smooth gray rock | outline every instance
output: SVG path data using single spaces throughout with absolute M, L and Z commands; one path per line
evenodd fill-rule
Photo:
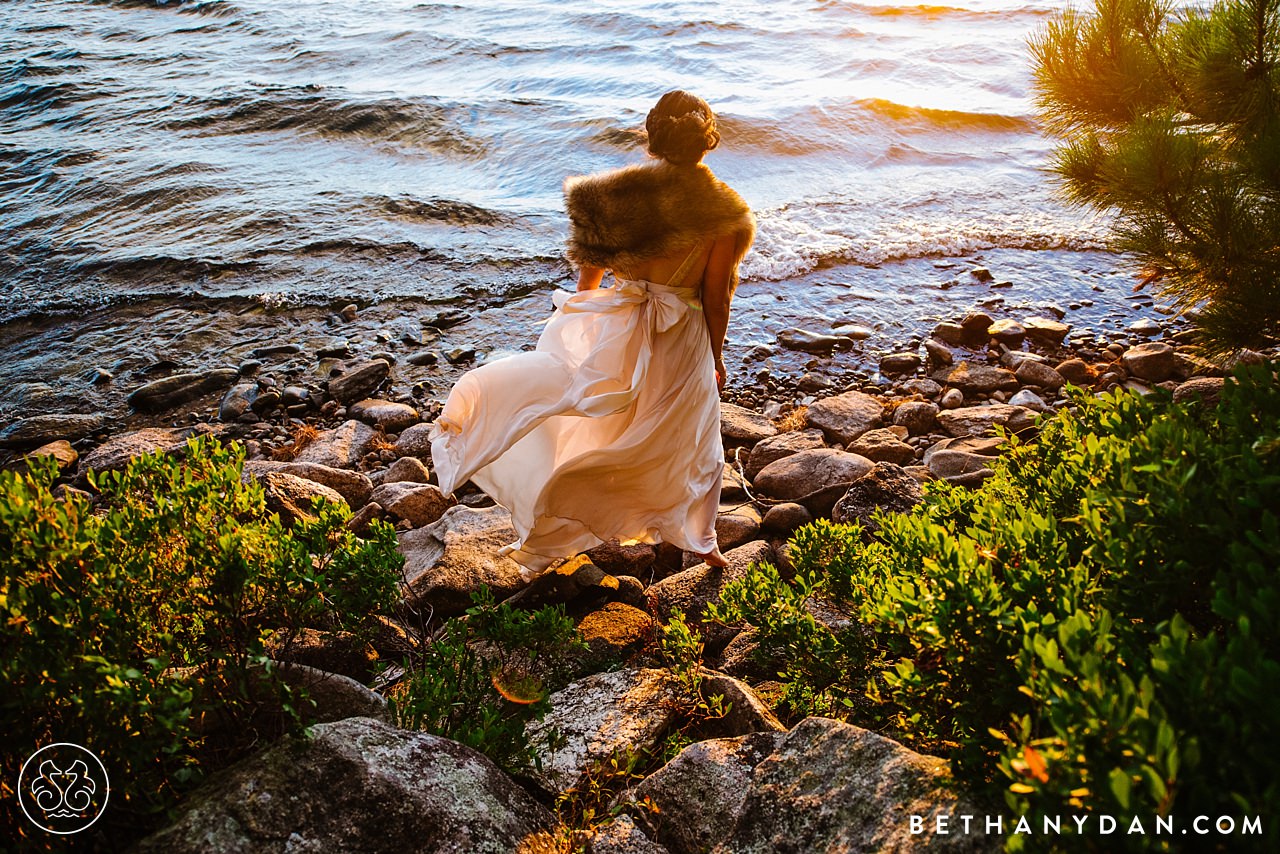
M 1036 316 L 1025 318 L 1022 323 L 1026 330 L 1028 338 L 1037 344 L 1048 347 L 1057 347 L 1061 346 L 1066 336 L 1070 332 L 1071 326 L 1058 320 Z
M 556 818 L 484 756 L 455 742 L 425 733 L 401 730 L 380 721 L 359 717 L 313 726 L 309 738 L 292 738 L 217 775 L 182 802 L 175 823 L 137 844 L 135 854 L 205 854 L 210 851 L 315 854 L 343 851 L 445 851 L 507 854 L 540 839 L 549 846 Z
M 858 391 L 852 391 L 817 401 L 808 407 L 806 415 L 806 425 L 820 429 L 829 440 L 845 445 L 857 439 L 861 434 L 882 425 L 883 407 L 879 399 Z
M 1139 379 L 1157 383 L 1170 379 L 1174 375 L 1177 365 L 1174 348 L 1162 342 L 1149 342 L 1127 349 L 1121 357 L 1121 362 L 1131 375 Z
M 430 433 L 433 425 L 429 423 L 419 423 L 406 428 L 401 432 L 395 444 L 395 452 L 403 457 L 408 456 L 415 457 L 424 461 L 429 461 L 431 452 Z
M 1019 382 L 1039 387 L 1054 392 L 1065 384 L 1065 380 L 1059 372 L 1052 367 L 1034 360 L 1024 359 L 1018 364 L 1015 375 Z
M 911 373 L 920 367 L 922 361 L 919 355 L 913 352 L 900 352 L 883 356 L 879 363 L 879 369 L 882 373 L 896 375 Z
M 126 398 L 126 402 L 139 412 L 158 412 L 183 404 L 203 395 L 229 387 L 239 376 L 239 370 L 232 368 L 226 368 L 197 373 L 179 374 L 155 380 L 138 388 Z
M 851 343 L 851 339 L 839 336 L 823 334 L 806 330 L 792 328 L 784 330 L 778 333 L 777 338 L 778 344 L 787 349 L 813 353 L 828 353 L 839 347 L 847 346 Z
M 52 414 L 23 418 L 9 424 L 0 431 L 0 447 L 11 448 L 27 448 L 40 446 L 56 440 L 75 441 L 103 429 L 107 423 L 105 417 L 97 414 Z
M 938 417 L 939 426 L 951 436 L 981 436 L 992 432 L 995 425 L 1004 425 L 1010 432 L 1019 433 L 1033 428 L 1035 413 L 1023 407 L 1006 404 L 994 404 L 987 406 L 974 406 L 942 411 Z
M 1020 406 L 1042 413 L 1048 411 L 1050 408 L 1044 399 L 1028 388 L 1024 388 L 1012 396 L 1008 400 L 1009 405 Z
M 390 432 L 398 432 L 420 421 L 419 411 L 407 404 L 372 398 L 365 398 L 350 406 L 348 413 L 350 417 Z
M 293 461 L 285 462 L 262 460 L 249 460 L 244 465 L 244 475 L 255 475 L 271 471 L 279 471 L 324 485 L 340 494 L 351 508 L 362 508 L 369 500 L 373 487 L 368 477 L 359 472 L 335 468 L 315 463 Z
M 936 381 L 960 390 L 966 394 L 981 393 L 988 393 L 999 390 L 1016 390 L 1019 384 L 1015 374 L 1009 370 L 989 365 L 966 362 L 962 362 L 951 368 L 939 371 L 932 376 Z
M 822 431 L 815 429 L 785 432 L 761 441 L 752 448 L 744 468 L 747 477 L 754 480 L 762 469 L 773 462 L 804 450 L 810 450 L 825 447 Z
M 822 448 L 802 451 L 771 463 L 758 473 L 754 482 L 757 490 L 772 497 L 785 500 L 794 500 L 831 486 L 856 480 L 870 470 L 873 465 L 871 461 L 859 455 L 830 448 Z
M 453 503 L 452 499 L 442 494 L 438 488 L 432 485 L 412 483 L 393 482 L 383 484 L 374 489 L 369 500 L 379 505 L 388 513 L 397 519 L 406 521 L 416 529 L 433 523 L 440 519 Z
M 419 458 L 412 456 L 405 456 L 394 461 L 381 477 L 381 481 L 379 485 L 393 483 L 416 483 L 425 484 L 430 482 L 430 473 L 426 465 Z
M 321 431 L 318 437 L 300 451 L 295 458 L 294 462 L 316 463 L 333 468 L 356 468 L 369 448 L 375 435 L 373 428 L 356 420 L 348 420 L 334 429 Z
M 751 505 L 747 504 L 721 513 L 716 517 L 715 530 L 718 544 L 722 552 L 736 548 L 758 538 L 761 529 L 762 519 L 758 511 Z
M 146 454 L 159 452 L 169 454 L 185 450 L 185 444 L 190 437 L 208 431 L 161 428 L 146 428 L 115 436 L 81 457 L 78 473 L 82 479 L 88 471 L 110 471 L 124 468 L 130 460 Z
M 804 506 L 796 503 L 787 502 L 771 506 L 762 519 L 761 528 L 767 533 L 779 536 L 788 536 L 798 528 L 813 521 L 813 516 Z
M 314 499 L 320 499 L 347 507 L 347 503 L 339 493 L 319 483 L 279 471 L 267 471 L 254 475 L 261 485 L 265 494 L 267 510 L 278 514 L 285 526 L 291 526 L 300 521 L 313 521 L 317 518 L 313 506 Z
M 903 441 L 909 434 L 908 429 L 900 425 L 886 428 L 876 428 L 865 433 L 847 447 L 848 452 L 860 455 L 873 462 L 888 462 L 903 465 L 910 463 L 915 457 L 915 451 L 912 446 Z

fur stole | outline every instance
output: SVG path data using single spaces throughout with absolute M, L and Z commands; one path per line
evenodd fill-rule
M 676 166 L 659 159 L 599 173 L 565 179 L 564 189 L 571 226 L 567 255 L 575 265 L 626 271 L 651 258 L 674 255 L 690 249 L 696 242 L 732 235 L 737 239 L 731 286 L 736 286 L 738 266 L 754 238 L 755 220 L 741 196 L 715 177 L 706 165 Z

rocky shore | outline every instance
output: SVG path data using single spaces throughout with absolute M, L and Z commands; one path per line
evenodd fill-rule
M 378 518 L 394 524 L 405 560 L 403 613 L 432 614 L 430 625 L 384 615 L 385 637 L 370 649 L 339 649 L 319 642 L 286 652 L 305 684 L 325 684 L 313 737 L 304 744 L 277 745 L 237 766 L 188 798 L 174 826 L 142 842 L 139 851 L 272 850 L 555 850 L 555 819 L 546 806 L 617 750 L 652 750 L 678 721 L 670 675 L 644 654 L 656 626 L 678 608 L 697 626 L 704 607 L 755 561 L 788 567 L 787 539 L 797 527 L 818 518 L 868 523 L 877 508 L 902 512 L 921 500 L 921 484 L 935 478 L 973 487 L 991 475 L 990 463 L 1002 450 L 995 426 L 1031 440 L 1038 416 L 1067 405 L 1063 386 L 1214 398 L 1223 381 L 1220 368 L 1190 353 L 1195 329 L 1168 321 L 1142 320 L 1111 336 L 1072 328 L 1059 316 L 995 317 L 979 310 L 942 322 L 899 351 L 882 354 L 875 374 L 850 381 L 841 361 L 865 330 L 781 329 L 774 344 L 746 353 L 748 364 L 780 348 L 808 355 L 803 374 L 777 377 L 764 366 L 721 407 L 726 463 L 717 533 L 731 565 L 718 571 L 669 546 L 605 544 L 530 581 L 497 549 L 515 538 L 507 512 L 473 487 L 447 497 L 434 485 L 427 434 L 438 407 L 421 388 L 396 388 L 397 355 L 340 351 L 307 353 L 291 342 L 266 345 L 239 366 L 159 376 L 129 392 L 133 429 L 116 430 L 100 415 L 48 413 L 0 425 L 4 465 L 19 465 L 26 455 L 50 456 L 63 472 L 61 490 L 90 490 L 87 472 L 116 469 L 143 452 L 180 453 L 188 437 L 205 433 L 245 445 L 245 477 L 259 480 L 273 509 L 287 521 L 306 515 L 315 496 L 350 507 L 357 534 Z M 706 624 L 706 676 L 734 705 L 722 726 L 617 796 L 617 816 L 582 843 L 594 852 L 825 850 L 903 850 L 916 845 L 907 817 L 983 811 L 949 790 L 947 764 L 845 723 L 816 718 L 782 724 L 770 704 L 771 681 L 752 664 L 750 635 L 735 627 Z M 481 584 L 522 608 L 563 603 L 601 661 L 622 659 L 623 669 L 585 675 L 555 695 L 547 722 L 568 736 L 533 779 L 515 781 L 468 747 L 393 726 L 383 695 L 395 691 L 395 668 L 372 682 L 374 661 L 392 661 L 441 619 L 462 613 Z M 930 845 L 952 851 L 1000 848 L 998 836 L 931 836 Z M 408 359 L 466 366 L 475 352 L 420 349 Z M 296 366 L 303 360 L 330 363 L 328 379 L 308 382 Z

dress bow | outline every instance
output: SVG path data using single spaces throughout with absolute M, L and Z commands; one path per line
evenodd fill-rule
M 621 307 L 644 303 L 648 304 L 654 331 L 661 332 L 671 328 L 692 305 L 674 291 L 640 281 L 618 279 L 614 286 L 579 292 L 558 291 L 553 294 L 553 304 L 565 313 L 582 312 L 608 312 Z

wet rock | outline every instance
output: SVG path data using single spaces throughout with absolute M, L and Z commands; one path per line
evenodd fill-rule
M 266 345 L 252 349 L 250 355 L 256 359 L 263 359 L 271 356 L 300 354 L 303 349 L 301 345 L 296 343 L 285 343 L 283 344 Z
M 718 545 L 722 551 L 730 550 L 756 539 L 761 529 L 762 520 L 759 513 L 750 505 L 745 505 L 717 515 L 715 526 Z
M 676 758 L 624 794 L 624 804 L 636 804 L 647 798 L 657 807 L 656 812 L 632 808 L 643 825 L 650 828 L 653 838 L 674 854 L 700 854 L 716 841 L 726 839 L 732 832 L 742 810 L 755 768 L 786 741 L 783 733 L 761 732 L 733 738 L 713 739 L 690 744 Z
M 886 428 L 879 428 L 866 432 L 846 448 L 850 452 L 862 456 L 873 462 L 889 462 L 901 465 L 913 461 L 915 454 L 914 449 L 903 441 L 909 434 L 907 428 L 898 426 Z
M 821 429 L 829 440 L 844 445 L 855 440 L 863 433 L 882 424 L 882 403 L 876 398 L 858 391 L 850 391 L 836 396 L 825 398 L 815 402 L 808 407 L 806 415 L 806 425 Z
M 986 268 L 982 267 L 978 267 L 970 270 L 970 276 L 980 282 L 989 283 L 994 281 L 994 275 Z
M 963 406 L 965 402 L 963 392 L 955 388 L 947 390 L 942 396 L 940 400 L 940 405 L 942 409 L 953 410 Z
M 942 342 L 934 338 L 928 338 L 923 343 L 930 365 L 943 366 L 947 366 L 952 364 L 954 360 L 954 355 L 949 347 Z
M 0 430 L 0 447 L 21 449 L 40 446 L 56 440 L 75 441 L 103 429 L 107 423 L 103 415 L 61 414 L 34 416 L 17 420 Z
M 474 362 L 478 354 L 476 349 L 472 348 L 456 348 L 445 354 L 446 360 L 453 365 L 459 365 Z
M 404 429 L 400 434 L 395 444 L 395 451 L 400 457 L 410 456 L 429 462 L 431 454 L 431 442 L 430 435 L 433 425 L 428 423 L 419 423 Z
M 1055 369 L 1066 383 L 1082 386 L 1091 386 L 1096 376 L 1092 367 L 1079 358 L 1071 358 L 1059 363 Z
M 1039 395 L 1029 389 L 1024 388 L 1015 394 L 1011 396 L 1007 402 L 1011 405 L 1024 407 L 1040 413 L 1048 411 L 1050 407 Z
M 758 413 L 730 403 L 722 403 L 720 408 L 721 414 L 721 434 L 724 439 L 734 442 L 753 444 L 778 434 L 778 429 L 770 420 Z
M 313 401 L 313 397 L 310 391 L 305 387 L 294 385 L 289 385 L 284 388 L 280 396 L 280 403 L 287 408 L 305 405 L 310 405 Z
M 391 365 L 385 360 L 375 359 L 360 364 L 328 382 L 328 391 L 330 396 L 341 403 L 348 406 L 370 396 L 388 377 Z
M 375 435 L 372 428 L 358 421 L 348 420 L 335 429 L 323 431 L 294 458 L 296 462 L 318 463 L 333 468 L 355 468 L 369 449 Z
M 983 312 L 971 312 L 961 320 L 960 325 L 963 331 L 965 343 L 969 345 L 980 344 L 987 342 L 987 332 L 994 321 L 991 316 Z
M 1027 331 L 1020 323 L 1011 319 L 1002 319 L 994 322 L 987 328 L 987 336 L 1006 346 L 1013 347 L 1019 347 L 1026 337 Z
M 114 380 L 114 374 L 110 371 L 100 367 L 93 369 L 88 378 L 89 382 L 93 385 L 97 386 L 106 385 Z
M 771 463 L 804 450 L 810 450 L 825 447 L 822 432 L 816 429 L 806 430 L 785 432 L 757 443 L 752 449 L 744 468 L 747 477 L 754 480 L 761 470 Z
M 963 346 L 969 337 L 964 327 L 957 323 L 951 322 L 942 322 L 935 327 L 932 333 L 933 337 L 950 346 Z
M 389 432 L 398 432 L 419 422 L 419 411 L 406 404 L 371 398 L 367 398 L 357 402 L 349 407 L 349 416 Z
M 811 393 L 815 393 L 824 391 L 830 388 L 832 384 L 830 380 L 821 374 L 809 373 L 804 373 L 797 383 L 797 388 L 804 392 Z
M 1003 352 L 1000 357 L 1000 364 L 1005 367 L 1015 371 L 1025 362 L 1029 361 L 1043 364 L 1047 364 L 1047 360 L 1039 354 L 1027 351 L 1017 350 L 1011 350 L 1007 348 L 1003 348 Z
M 1143 318 L 1129 324 L 1125 331 L 1131 333 L 1146 336 L 1151 336 L 1159 334 L 1162 330 L 1161 325 L 1156 321 L 1149 318 Z
M 540 838 L 549 846 L 556 818 L 484 756 L 456 742 L 425 733 L 405 731 L 369 718 L 353 718 L 314 726 L 308 737 L 291 738 L 213 778 L 181 803 L 174 824 L 144 840 L 133 850 L 141 854 L 203 854 L 208 851 L 462 851 L 494 854 L 515 851 Z
M 857 324 L 842 323 L 832 328 L 832 333 L 842 338 L 846 338 L 856 341 L 861 341 L 869 338 L 875 333 L 871 328 Z
M 291 526 L 300 521 L 313 521 L 317 518 L 313 506 L 313 500 L 320 499 L 348 507 L 346 501 L 335 491 L 316 482 L 278 471 L 267 471 L 255 476 L 263 488 L 267 510 L 278 514 L 285 526 Z
M 510 597 L 507 601 L 511 606 L 534 610 L 551 605 L 571 605 L 575 607 L 593 607 L 609 598 L 619 587 L 617 580 L 592 563 L 586 555 L 579 555 L 541 573 L 524 588 Z
M 429 367 L 438 364 L 441 355 L 435 351 L 423 351 L 409 356 L 406 361 L 411 365 L 423 367 Z
M 464 309 L 446 309 L 424 320 L 422 325 L 440 330 L 444 330 L 462 324 L 471 318 L 471 314 Z
M 178 374 L 153 381 L 138 388 L 126 398 L 126 402 L 138 412 L 158 412 L 173 408 L 207 394 L 230 386 L 240 376 L 237 369 L 227 368 L 198 373 Z
M 934 428 L 939 408 L 936 404 L 926 401 L 908 401 L 899 405 L 894 411 L 893 422 L 895 426 L 905 427 L 910 435 L 921 435 L 926 434 Z
M 1015 433 L 1020 433 L 1033 427 L 1035 413 L 1023 407 L 1006 404 L 993 404 L 989 406 L 970 406 L 941 412 L 938 417 L 939 426 L 951 436 L 982 436 L 992 432 L 994 426 L 998 424 Z
M 912 352 L 900 352 L 887 355 L 880 360 L 879 369 L 884 374 L 896 375 L 912 373 L 922 364 L 919 354 Z
M 1149 342 L 1129 348 L 1121 357 L 1122 364 L 1133 377 L 1157 383 L 1169 379 L 1173 376 L 1177 366 L 1174 349 L 1170 345 L 1159 342 Z
M 758 490 L 772 497 L 788 500 L 800 498 L 818 490 L 838 484 L 856 480 L 868 472 L 874 465 L 871 461 L 859 455 L 829 448 L 802 451 L 769 464 L 755 477 L 755 485 Z
M 1055 348 L 1061 346 L 1071 328 L 1069 324 L 1064 323 L 1059 320 L 1037 316 L 1026 318 L 1023 322 L 1028 338 L 1035 343 L 1043 347 Z
M 839 347 L 846 346 L 850 343 L 850 339 L 799 329 L 786 329 L 778 333 L 777 339 L 780 346 L 788 349 L 813 353 L 828 353 Z
M 27 454 L 25 458 L 48 458 L 53 460 L 59 471 L 65 471 L 74 467 L 79 459 L 79 455 L 69 442 L 61 439 L 44 445 Z
M 534 773 L 534 779 L 549 793 L 562 792 L 572 787 L 593 764 L 607 759 L 616 752 L 629 749 L 640 750 L 652 748 L 677 718 L 677 709 L 671 701 L 674 692 L 673 677 L 663 669 L 624 670 L 593 675 L 573 683 L 549 697 L 551 708 L 543 721 L 531 721 L 525 728 L 534 743 L 545 741 L 550 732 L 557 731 L 563 740 L 558 749 L 542 755 L 542 768 Z
M 245 463 L 243 471 L 245 476 L 257 476 L 272 471 L 278 471 L 318 483 L 339 493 L 351 508 L 359 508 L 368 502 L 373 486 L 368 477 L 358 472 L 335 468 L 316 463 L 296 462 L 281 462 L 262 460 L 250 460 Z
M 1018 366 L 1015 375 L 1018 380 L 1024 384 L 1036 386 L 1054 392 L 1065 384 L 1065 380 L 1061 374 L 1052 367 L 1033 360 L 1022 360 Z
M 924 498 L 919 481 L 904 472 L 900 465 L 882 461 L 863 477 L 853 483 L 833 508 L 832 519 L 838 523 L 859 523 L 872 534 L 880 528 L 871 518 L 879 510 L 895 513 L 907 512 Z
M 405 557 L 404 573 L 408 588 L 406 600 L 411 607 L 432 608 L 439 617 L 458 615 L 471 605 L 470 595 L 483 584 L 492 590 L 496 599 L 502 600 L 525 586 L 518 565 L 508 557 L 499 555 L 500 548 L 517 540 L 508 511 L 499 506 L 477 509 L 458 505 L 448 509 L 435 524 L 399 534 L 399 549 Z
M 1175 403 L 1183 403 L 1193 400 L 1198 399 L 1208 406 L 1216 406 L 1219 400 L 1224 383 L 1224 379 L 1219 377 L 1195 377 L 1179 384 L 1173 393 L 1173 399 Z
M 980 807 L 959 799 L 944 760 L 917 754 L 892 741 L 867 730 L 829 719 L 810 717 L 791 730 L 769 756 L 754 767 L 730 834 L 719 840 L 702 840 L 718 854 L 753 851 L 907 851 L 920 847 L 920 837 L 910 835 L 909 815 L 921 815 L 926 827 L 934 827 L 937 815 L 984 814 Z M 999 850 L 1001 838 L 956 833 L 928 837 L 929 849 L 970 852 Z
M 959 389 L 965 393 L 988 393 L 998 390 L 1017 390 L 1018 381 L 1014 373 L 1005 369 L 983 364 L 962 362 L 949 369 L 940 370 L 932 376 L 936 381 Z
M 221 401 L 218 414 L 219 420 L 230 423 L 238 420 L 241 416 L 250 411 L 250 406 L 257 397 L 257 383 L 236 383 L 226 394 Z
M 769 508 L 762 520 L 761 526 L 762 530 L 771 535 L 787 537 L 798 528 L 813 521 L 813 517 L 803 505 L 788 502 L 775 505 Z
M 408 522 L 416 529 L 433 523 L 440 519 L 453 502 L 450 498 L 443 495 L 437 487 L 430 485 L 396 482 L 381 485 L 374 489 L 370 497 L 371 501 L 379 505 L 394 518 Z

